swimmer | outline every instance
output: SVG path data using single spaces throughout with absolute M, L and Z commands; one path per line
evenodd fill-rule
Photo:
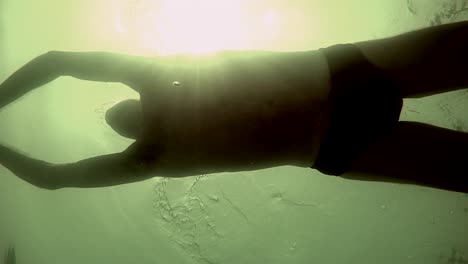
M 145 57 L 105 52 L 80 52 L 50 51 L 33 59 L 15 72 L 0 84 L 0 110 L 29 92 L 62 76 L 67 76 L 90 81 L 123 83 L 140 94 L 138 100 L 129 99 L 116 104 L 106 112 L 105 119 L 109 126 L 122 136 L 136 140 L 128 148 L 119 153 L 94 157 L 71 163 L 55 164 L 29 157 L 10 147 L 0 145 L 0 164 L 25 181 L 38 187 L 53 190 L 70 187 L 83 188 L 111 186 L 141 181 L 156 177 L 184 177 L 205 174 L 254 170 L 286 165 L 315 169 L 326 175 L 342 177 L 346 179 L 411 184 L 468 193 L 468 134 L 417 122 L 399 121 L 403 98 L 415 98 L 468 88 L 468 21 L 420 29 L 387 38 L 332 46 L 316 50 L 288 52 L 258 51 L 222 51 L 209 55 L 193 55 L 183 54 L 155 57 Z

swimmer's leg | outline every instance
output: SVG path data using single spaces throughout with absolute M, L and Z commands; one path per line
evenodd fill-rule
M 422 29 L 388 38 L 368 41 L 356 43 L 371 63 L 382 69 L 399 84 L 401 97 L 420 97 L 459 89 L 468 88 L 468 21 L 462 22 L 454 23 Z
M 383 137 L 362 153 L 354 162 L 351 170 L 341 177 L 354 180 L 387 182 L 411 184 L 468 193 L 468 157 L 467 153 L 468 145 L 468 133 L 464 133 L 415 122 L 399 122 L 394 131 Z

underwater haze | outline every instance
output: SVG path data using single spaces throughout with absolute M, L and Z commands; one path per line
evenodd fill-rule
M 354 181 L 324 175 L 316 170 L 287 166 L 256 171 L 202 175 L 178 179 L 156 177 L 143 182 L 104 188 L 43 190 L 22 181 L 0 165 L 0 253 L 6 252 L 11 244 L 15 246 L 16 264 L 146 263 L 189 264 L 317 264 L 349 263 L 468 264 L 468 194 L 409 185 Z M 0 0 L 0 82 L 29 60 L 50 50 L 81 51 L 108 51 L 152 56 L 186 52 L 206 52 L 222 49 L 311 50 L 338 44 L 381 38 L 425 27 L 468 19 L 468 0 L 122 0 L 42 0 Z M 121 84 L 92 82 L 63 77 L 30 93 L 0 112 L 0 144 L 11 145 L 33 157 L 55 163 L 68 163 L 95 156 L 122 151 L 134 141 L 118 136 L 105 122 L 104 113 L 113 104 L 126 98 L 138 98 L 137 93 Z M 400 119 L 423 122 L 468 133 L 468 98 L 464 90 L 416 99 L 406 99 Z

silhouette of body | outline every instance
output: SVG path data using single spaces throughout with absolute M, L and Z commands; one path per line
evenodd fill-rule
M 253 51 L 222 51 L 212 55 L 179 55 L 151 58 L 103 52 L 70 52 L 52 51 L 36 58 L 21 68 L 0 85 L 0 109 L 32 90 L 61 76 L 71 76 L 79 79 L 108 82 L 120 82 L 129 86 L 140 94 L 140 100 L 127 100 L 114 105 L 106 114 L 106 121 L 118 134 L 137 140 L 121 153 L 96 157 L 69 164 L 52 164 L 25 156 L 5 146 L 0 146 L 0 163 L 24 180 L 41 188 L 56 189 L 67 187 L 101 187 L 140 181 L 156 176 L 179 177 L 218 172 L 252 170 L 284 165 L 316 168 L 326 174 L 357 180 L 382 181 L 414 184 L 462 192 L 468 192 L 467 134 L 420 123 L 398 121 L 403 98 L 424 96 L 468 87 L 468 22 L 459 22 L 415 31 L 389 38 L 335 46 L 314 51 L 288 52 Z

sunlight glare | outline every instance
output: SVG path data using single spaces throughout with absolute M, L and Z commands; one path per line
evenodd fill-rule
M 275 26 L 278 22 L 278 17 L 276 13 L 272 10 L 266 11 L 263 17 L 263 23 L 267 26 L 271 26 L 269 27 Z
M 282 37 L 286 34 L 297 31 L 297 20 L 300 16 L 284 12 L 280 6 L 263 5 L 257 2 L 245 0 L 112 0 L 112 29 L 117 38 L 127 40 L 128 47 L 132 52 L 143 53 L 147 55 L 168 55 L 176 53 L 189 53 L 193 54 L 208 53 L 219 50 L 239 50 L 264 48 L 271 49 L 277 49 L 281 46 L 290 46 L 290 40 Z M 295 24 L 294 30 L 290 29 L 291 19 Z M 311 28 L 309 24 L 308 28 L 309 32 Z
M 140 44 L 144 50 L 158 53 L 162 55 L 177 53 L 204 53 L 224 49 L 240 49 L 248 45 L 248 22 L 242 11 L 243 1 L 237 0 L 162 0 L 158 1 L 142 0 L 124 8 L 117 12 L 113 25 L 115 32 L 122 34 L 133 34 L 140 39 Z M 125 20 L 124 16 L 131 17 Z

